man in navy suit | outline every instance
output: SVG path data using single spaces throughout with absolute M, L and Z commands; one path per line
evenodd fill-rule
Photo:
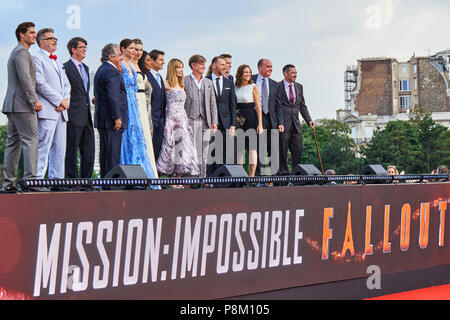
M 165 53 L 162 51 L 154 49 L 149 54 L 151 60 L 152 68 L 148 73 L 148 78 L 153 90 L 152 89 L 151 104 L 151 108 L 153 128 L 153 144 L 155 159 L 157 160 L 159 156 L 164 135 L 164 131 L 167 101 L 166 100 L 165 88 L 163 79 L 158 72 L 163 69 L 164 63 L 165 63 L 164 58 Z
M 266 138 L 265 148 L 258 151 L 258 163 L 256 171 L 256 175 L 266 175 L 261 172 L 262 162 L 259 160 L 265 158 L 265 151 L 271 163 L 263 162 L 267 165 L 270 165 L 270 175 L 274 175 L 278 172 L 279 166 L 278 150 L 272 157 L 272 134 L 276 134 L 276 129 L 280 133 L 284 133 L 283 112 L 277 100 L 277 95 L 279 83 L 270 78 L 272 71 L 272 62 L 268 59 L 260 59 L 258 62 L 258 74 L 253 75 L 252 79 L 259 87 L 261 94 L 261 102 L 263 126 L 265 133 L 262 137 L 258 136 L 258 139 Z M 275 141 L 278 142 L 278 137 L 274 137 Z
M 123 130 L 127 128 L 128 121 L 127 100 L 127 96 L 125 86 L 122 75 L 119 71 L 121 68 L 121 62 L 123 59 L 119 46 L 115 44 L 107 44 L 102 50 L 101 60 L 102 64 L 97 71 L 94 80 L 95 112 L 95 126 L 98 130 L 100 138 L 100 169 L 101 177 L 105 177 L 109 171 L 120 163 L 120 158 Z
M 91 178 L 94 165 L 95 149 L 95 142 L 90 105 L 90 99 L 89 95 L 90 85 L 89 67 L 82 62 L 86 58 L 87 41 L 79 37 L 75 37 L 69 41 L 67 47 L 71 57 L 64 65 L 65 71 L 71 85 L 69 120 L 67 127 L 67 139 L 65 163 L 65 172 L 67 178 Z M 80 152 L 80 175 L 78 175 L 77 165 L 78 161 L 77 158 L 78 149 Z
M 208 166 L 208 175 L 210 175 L 219 168 L 221 164 L 234 164 L 235 151 L 234 148 L 235 144 L 233 140 L 235 135 L 236 121 L 236 110 L 237 100 L 233 81 L 226 78 L 225 74 L 228 70 L 225 58 L 223 56 L 213 57 L 212 64 L 212 73 L 206 77 L 213 81 L 218 113 L 218 133 L 213 135 L 215 143 L 214 154 L 213 156 L 216 161 Z M 228 150 L 227 146 L 231 147 Z M 218 154 L 220 150 L 221 155 Z

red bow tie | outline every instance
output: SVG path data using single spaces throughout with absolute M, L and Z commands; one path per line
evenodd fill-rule
M 52 59 L 57 60 L 57 56 L 56 55 L 50 54 L 49 58 Z

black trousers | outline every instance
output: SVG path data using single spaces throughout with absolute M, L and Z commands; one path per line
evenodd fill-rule
M 232 137 L 228 137 L 228 132 L 224 129 L 221 128 L 216 132 L 220 132 L 221 136 L 213 135 L 212 134 L 210 147 L 211 149 L 211 143 L 215 145 L 221 143 L 222 145 L 222 157 L 218 156 L 217 162 L 209 161 L 207 168 L 207 176 L 211 176 L 220 167 L 225 164 L 233 165 L 237 163 L 237 151 L 236 136 Z M 212 150 L 210 149 L 211 156 L 216 158 L 216 149 Z M 218 137 L 223 139 L 221 141 L 217 141 Z M 230 148 L 227 148 L 227 145 L 231 145 Z M 232 149 L 231 147 L 232 142 Z
M 99 156 L 100 160 L 100 174 L 103 179 L 111 169 L 120 164 L 120 157 L 121 151 L 122 137 L 123 129 L 116 130 L 112 129 L 98 129 L 99 134 L 100 138 L 100 152 Z
M 65 161 L 65 172 L 67 178 L 91 178 L 94 166 L 95 150 L 95 140 L 93 126 L 89 124 L 83 127 L 79 127 L 71 126 L 69 121 L 67 128 L 67 139 Z M 80 152 L 80 174 L 78 174 L 77 163 L 78 165 L 78 149 Z
M 165 124 L 160 125 L 157 127 L 155 127 L 155 123 L 154 122 L 153 138 L 152 136 L 153 147 L 155 159 L 156 162 L 158 160 L 162 145 L 164 134 L 164 130 Z
M 292 168 L 301 163 L 302 147 L 302 136 L 301 131 L 299 132 L 293 124 L 287 129 L 285 128 L 285 132 L 280 134 L 280 169 L 277 175 L 289 175 L 290 173 L 288 169 L 287 159 L 288 155 L 288 150 L 292 151 L 291 152 L 291 160 Z
M 265 157 L 267 156 L 270 160 L 271 158 L 271 140 L 272 129 L 277 129 L 278 131 L 278 128 L 272 128 L 271 120 L 270 118 L 270 114 L 264 114 L 263 112 L 262 117 L 263 127 L 266 131 L 266 135 L 258 135 L 258 157 L 257 166 L 255 174 L 256 176 L 260 176 L 261 174 L 261 167 L 264 167 L 261 160 L 262 160 L 261 157 Z M 260 148 L 261 142 L 260 144 L 260 139 L 265 139 L 265 148 Z M 267 164 L 267 162 L 268 161 L 264 161 L 266 164 L 265 166 L 270 166 L 270 163 Z M 271 175 L 276 174 L 276 172 L 272 172 Z M 273 156 L 277 156 L 279 155 L 275 155 Z

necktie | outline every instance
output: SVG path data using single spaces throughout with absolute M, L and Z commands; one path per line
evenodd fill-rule
M 262 94 L 261 92 L 262 98 L 262 109 L 264 113 L 265 114 L 267 114 L 269 112 L 268 103 L 268 94 L 267 89 L 266 80 L 267 79 L 263 78 L 262 83 Z
M 79 64 L 80 71 L 84 85 L 86 93 L 88 90 L 87 91 L 88 84 L 88 77 L 86 71 L 83 66 L 82 64 Z
M 55 60 L 57 60 L 57 56 L 52 54 L 50 54 L 49 58 Z
M 293 105 L 295 101 L 294 95 L 292 87 L 292 84 L 290 84 L 289 87 L 289 100 L 291 105 Z
M 216 84 L 217 92 L 217 96 L 220 97 L 221 95 L 220 80 L 220 78 L 216 78 Z
M 161 75 L 160 77 L 159 73 L 157 73 L 157 77 L 155 78 L 157 78 L 157 82 L 158 82 L 160 88 L 162 88 L 161 81 Z

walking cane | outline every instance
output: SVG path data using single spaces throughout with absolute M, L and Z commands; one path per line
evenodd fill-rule
M 321 168 L 322 174 L 323 176 L 324 174 L 324 170 L 320 154 L 318 143 L 316 136 L 315 129 L 313 126 L 312 129 L 314 135 L 316 146 L 318 156 Z

